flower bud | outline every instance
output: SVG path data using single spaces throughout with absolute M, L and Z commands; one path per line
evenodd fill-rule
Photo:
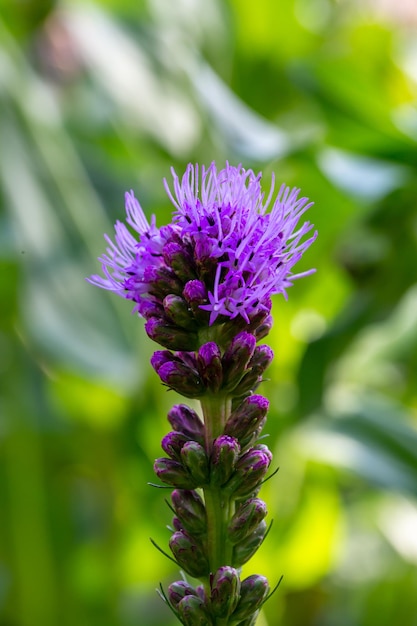
M 161 442 L 161 446 L 163 450 L 168 456 L 177 461 L 181 462 L 181 450 L 184 445 L 189 439 L 187 436 L 179 432 L 172 431 L 163 437 Z
M 269 592 L 269 585 L 268 581 L 264 576 L 255 574 L 248 577 L 242 581 L 241 585 L 240 598 L 237 606 L 232 615 L 232 620 L 245 620 L 253 617 L 253 614 L 261 607 Z
M 267 528 L 266 520 L 262 520 L 253 532 L 239 543 L 234 546 L 233 549 L 232 562 L 233 566 L 239 568 L 251 558 L 262 544 Z
M 238 397 L 254 393 L 263 380 L 261 375 L 254 371 L 249 370 L 243 377 L 239 383 L 232 392 Z
M 191 595 L 186 595 L 179 603 L 177 607 L 182 623 L 186 626 L 212 626 L 213 623 L 203 600 L 199 597 Z
M 182 465 L 182 464 L 174 460 L 165 458 L 157 458 L 154 463 L 154 471 L 155 473 L 161 481 L 173 487 L 184 489 L 192 489 L 197 486 L 190 475 Z
M 251 449 L 263 452 L 268 458 L 270 463 L 272 462 L 273 456 L 271 452 L 266 444 L 257 444 Z
M 164 313 L 164 310 L 160 302 L 148 300 L 140 297 L 140 300 L 135 308 L 139 313 L 143 317 L 147 320 L 153 317 L 162 317 Z
M 184 526 L 180 519 L 176 516 L 175 515 L 172 519 L 172 524 L 173 532 L 175 531 L 179 531 L 186 530 L 184 527 Z
M 175 608 L 177 608 L 178 603 L 186 596 L 190 595 L 197 596 L 197 592 L 190 584 L 183 580 L 179 581 L 176 581 L 169 585 L 168 590 L 168 598 L 171 604 Z
M 261 302 L 253 311 L 249 316 L 249 323 L 250 331 L 259 327 L 270 315 L 272 308 L 272 301 L 270 297 L 268 297 Z
M 180 362 L 187 366 L 196 371 L 198 371 L 197 363 L 197 359 L 195 355 L 195 352 L 191 351 L 176 351 L 175 354 L 176 359 Z
M 196 486 L 201 486 L 207 484 L 209 479 L 209 465 L 207 455 L 203 446 L 195 441 L 189 441 L 181 448 L 181 457 L 183 465 L 185 466 L 191 475 Z
M 237 438 L 243 448 L 252 440 L 254 433 L 259 433 L 259 427 L 264 424 L 269 405 L 269 401 L 264 397 L 260 395 L 253 395 L 244 399 L 241 403 L 232 413 L 226 423 L 224 433 Z
M 257 341 L 261 340 L 262 339 L 267 336 L 272 328 L 273 324 L 273 319 L 271 315 L 268 315 L 263 322 L 259 325 L 258 325 L 254 331 L 255 336 Z
M 159 367 L 158 374 L 162 382 L 178 393 L 189 398 L 197 398 L 204 394 L 205 390 L 202 379 L 201 378 L 197 371 L 178 360 L 178 361 L 173 360 L 164 363 Z
M 223 374 L 222 369 L 221 352 L 219 346 L 214 342 L 209 342 L 202 345 L 199 350 L 197 359 L 198 365 L 198 369 L 205 385 L 212 391 L 215 392 L 219 390 L 222 384 Z
M 224 381 L 223 386 L 225 390 L 232 390 L 239 382 L 245 373 L 246 368 L 254 352 L 256 341 L 255 337 L 250 333 L 243 331 L 235 336 L 225 353 L 222 360 Z
M 207 523 L 206 510 L 203 501 L 197 492 L 193 490 L 174 490 L 171 495 L 172 502 L 175 512 L 183 526 L 184 529 L 195 535 L 206 533 Z
M 212 245 L 210 241 L 205 237 L 201 237 L 196 240 L 195 245 L 194 252 L 195 256 L 200 263 L 206 261 L 212 257 Z
M 157 373 L 162 365 L 173 360 L 174 356 L 171 351 L 167 350 L 159 350 L 154 352 L 150 360 L 150 362 L 156 373 Z
M 235 544 L 240 542 L 253 532 L 261 521 L 267 516 L 267 508 L 265 503 L 259 498 L 252 498 L 243 503 L 234 514 L 228 526 L 228 536 L 230 541 Z
M 262 382 L 263 378 L 262 374 L 269 365 L 273 359 L 273 352 L 268 346 L 264 345 L 265 346 L 257 346 L 253 356 L 249 362 L 247 367 L 247 371 L 235 388 L 233 393 L 239 396 L 254 391 L 259 385 Z
M 196 240 L 194 249 L 194 253 L 198 274 L 207 284 L 214 282 L 214 277 L 218 263 L 217 258 L 213 258 L 212 253 L 212 245 L 207 237 L 203 237 Z
M 183 530 L 174 533 L 171 537 L 169 543 L 170 548 L 179 566 L 192 576 L 197 578 L 201 578 L 209 574 L 209 564 L 202 546 L 196 540 L 196 539 Z
M 272 362 L 274 355 L 273 350 L 267 345 L 260 345 L 255 348 L 253 355 L 248 365 L 248 369 L 255 369 L 260 374 L 262 374 Z
M 197 441 L 202 445 L 204 442 L 204 424 L 194 410 L 186 405 L 182 404 L 174 405 L 170 410 L 168 414 L 168 420 L 175 431 L 181 432 L 189 438 Z
M 237 462 L 235 471 L 226 485 L 226 489 L 236 498 L 243 498 L 257 492 L 264 477 L 269 467 L 271 461 L 270 456 L 263 451 L 255 448 L 252 448 L 242 455 Z
M 236 336 L 239 333 L 244 330 L 247 332 L 248 331 L 248 327 L 247 323 L 244 318 L 240 315 L 232 319 L 226 317 L 222 326 L 221 334 L 222 344 L 224 346 L 227 348 Z
M 190 253 L 186 250 L 184 246 L 178 243 L 171 241 L 164 245 L 163 250 L 163 255 L 166 265 L 172 269 L 180 280 L 184 283 L 188 281 L 196 278 L 194 267 L 193 259 Z
M 240 580 L 238 572 L 235 568 L 228 566 L 223 566 L 216 571 L 211 582 L 211 610 L 215 616 L 225 618 L 231 615 L 235 609 L 239 600 L 240 595 Z
M 208 295 L 206 286 L 202 281 L 198 280 L 189 280 L 185 285 L 182 294 L 186 301 L 191 305 L 195 305 L 206 304 Z
M 240 452 L 240 445 L 236 438 L 226 435 L 221 435 L 220 437 L 216 438 L 213 444 L 211 455 L 210 481 L 214 485 L 220 486 L 226 483 L 232 475 L 236 465 Z
M 168 320 L 175 325 L 187 330 L 196 330 L 196 323 L 190 309 L 185 301 L 180 295 L 168 294 L 163 301 L 164 312 Z
M 150 317 L 145 324 L 145 330 L 147 334 L 152 340 L 166 348 L 173 350 L 181 350 L 192 351 L 196 349 L 198 344 L 198 338 L 196 333 L 190 332 L 170 324 L 165 317 Z
M 203 282 L 199 280 L 191 280 L 186 283 L 182 294 L 189 305 L 197 321 L 203 322 L 208 320 L 210 314 L 201 309 L 200 306 L 206 304 L 208 300 L 207 288 Z
M 183 283 L 177 277 L 174 272 L 165 266 L 161 266 L 157 267 L 153 266 L 147 266 L 144 271 L 143 278 L 144 282 L 148 284 L 148 293 L 158 299 L 163 299 L 166 295 L 171 294 L 181 295 L 183 287 Z

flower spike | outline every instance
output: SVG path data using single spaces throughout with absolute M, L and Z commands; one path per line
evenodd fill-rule
M 154 472 L 162 483 L 153 486 L 171 490 L 171 502 L 167 503 L 173 515 L 168 543 L 172 557 L 151 539 L 155 547 L 188 574 L 202 583 L 194 586 L 185 579 L 170 584 L 166 595 L 161 585 L 159 594 L 183 626 L 255 626 L 261 607 L 274 592 L 264 576 L 255 574 L 241 580 L 241 568 L 255 553 L 267 537 L 272 525 L 266 523 L 267 507 L 258 495 L 264 482 L 274 476 L 278 469 L 268 475 L 273 455 L 261 440 L 270 402 L 256 391 L 274 357 L 270 346 L 257 344 L 272 329 L 271 296 L 280 293 L 287 299 L 287 291 L 294 281 L 312 273 L 313 269 L 294 273 L 294 267 L 317 236 L 312 224 L 301 220 L 312 204 L 299 190 L 282 185 L 276 194 L 274 175 L 267 194 L 261 188 L 261 174 L 227 163 L 219 170 L 214 162 L 207 167 L 189 164 L 181 179 L 172 168 L 173 184 L 163 183 L 173 207 L 171 224 L 157 228 L 155 215 L 148 221 L 132 190 L 125 195 L 126 223 L 116 222 L 113 239 L 105 235 L 107 249 L 101 257 L 102 275 L 90 276 L 89 282 L 133 302 L 134 312 L 145 319 L 145 333 L 160 346 L 151 359 L 151 365 L 164 386 L 173 392 L 200 402 L 202 415 L 186 404 L 175 404 L 167 415 L 172 430 L 162 438 L 161 447 L 166 456 L 154 460 Z

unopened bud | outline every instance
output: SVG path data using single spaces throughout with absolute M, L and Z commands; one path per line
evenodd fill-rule
M 269 592 L 269 585 L 268 581 L 264 576 L 258 575 L 251 575 L 242 581 L 240 595 L 240 599 L 236 608 L 232 616 L 232 620 L 242 620 L 252 618 L 254 613 L 261 607 Z
M 171 351 L 167 350 L 159 350 L 154 352 L 150 360 L 150 362 L 156 373 L 158 373 L 161 366 L 168 362 L 172 361 L 174 357 Z
M 182 464 L 174 460 L 165 458 L 157 458 L 154 463 L 154 471 L 155 473 L 161 481 L 173 487 L 184 489 L 192 489 L 197 486 L 190 475 L 182 465 Z
M 175 355 L 178 360 L 186 365 L 191 368 L 197 371 L 197 361 L 196 357 L 195 352 L 191 351 L 178 351 L 174 353 L 176 354 Z
M 239 543 L 234 546 L 233 549 L 232 562 L 233 566 L 238 568 L 250 560 L 262 543 L 267 530 L 267 524 L 263 519 L 252 533 Z
M 183 296 L 189 305 L 197 321 L 208 321 L 209 314 L 200 308 L 200 306 L 206 304 L 208 300 L 207 288 L 203 282 L 199 280 L 189 280 L 186 284 L 183 290 Z
M 177 326 L 186 330 L 195 331 L 197 327 L 197 325 L 191 310 L 182 296 L 177 296 L 170 294 L 165 297 L 163 302 L 165 314 L 170 321 Z
M 253 355 L 247 366 L 247 371 L 235 388 L 234 393 L 239 396 L 251 392 L 255 391 L 263 379 L 263 373 L 273 360 L 273 352 L 268 346 L 264 345 L 262 346 L 257 346 Z
M 247 366 L 254 352 L 256 341 L 255 337 L 250 333 L 243 331 L 236 335 L 229 346 L 224 355 L 222 361 L 224 376 L 224 382 L 223 387 L 227 390 L 231 390 L 235 388 L 244 375 Z
M 171 604 L 175 608 L 177 608 L 178 603 L 186 596 L 190 595 L 197 596 L 197 592 L 190 584 L 183 580 L 179 581 L 176 581 L 169 585 L 168 590 L 168 598 Z
M 266 444 L 257 444 L 251 449 L 263 452 L 268 458 L 270 463 L 272 462 L 273 456 L 271 452 Z
M 272 362 L 274 355 L 273 350 L 267 345 L 256 346 L 254 353 L 248 365 L 248 368 L 255 369 L 260 374 L 262 374 Z
M 262 376 L 255 371 L 249 370 L 243 377 L 239 383 L 232 392 L 238 396 L 245 396 L 243 395 L 254 393 L 263 380 Z
M 269 401 L 264 397 L 260 395 L 253 395 L 244 399 L 241 403 L 232 413 L 226 423 L 224 433 L 237 438 L 243 448 L 252 440 L 254 433 L 258 433 L 260 425 L 264 424 L 269 405 Z
M 179 531 L 186 530 L 184 527 L 184 526 L 180 519 L 176 516 L 175 515 L 172 519 L 172 524 L 173 532 L 175 531 Z
M 236 511 L 229 524 L 228 531 L 228 536 L 230 541 L 235 544 L 240 542 L 254 531 L 259 524 L 267 515 L 267 508 L 265 503 L 259 498 L 252 498 L 243 503 Z
M 179 603 L 177 607 L 182 623 L 186 626 L 212 626 L 213 623 L 203 600 L 199 597 L 188 595 L 183 598 Z
M 181 361 L 172 360 L 165 363 L 159 367 L 158 374 L 162 382 L 178 393 L 189 398 L 197 398 L 204 394 L 206 389 L 198 372 Z
M 202 499 L 196 491 L 192 490 L 174 490 L 171 495 L 173 506 L 176 514 L 182 523 L 182 527 L 193 535 L 197 535 L 205 533 L 207 528 L 207 523 L 206 510 Z
M 196 412 L 191 408 L 183 404 L 175 405 L 170 409 L 168 415 L 168 420 L 175 431 L 181 432 L 189 438 L 197 441 L 201 444 L 204 443 L 204 425 Z
M 240 452 L 240 445 L 236 438 L 226 435 L 222 435 L 213 442 L 211 457 L 210 481 L 213 485 L 220 486 L 226 483 L 232 475 L 234 471 Z
M 209 477 L 209 465 L 207 455 L 203 446 L 195 441 L 189 441 L 181 448 L 181 457 L 183 465 L 185 466 L 191 475 L 196 486 L 201 486 L 207 484 Z
M 235 568 L 228 566 L 223 566 L 216 571 L 211 582 L 211 607 L 212 611 L 215 616 L 225 618 L 231 615 L 235 609 L 239 600 L 240 594 L 240 580 L 238 572 Z
M 222 384 L 223 377 L 221 355 L 220 347 L 214 342 L 209 342 L 202 345 L 199 350 L 197 359 L 199 372 L 205 384 L 211 391 L 215 392 L 219 390 Z
M 204 283 L 200 280 L 189 280 L 186 284 L 183 290 L 182 294 L 190 306 L 192 310 L 196 313 L 199 311 L 198 307 L 202 304 L 206 304 L 207 300 L 207 288 Z
M 144 298 L 140 298 L 140 300 L 137 305 L 136 308 L 140 315 L 147 320 L 153 317 L 162 317 L 164 313 L 163 307 L 159 301 L 145 300 Z
M 190 332 L 173 325 L 169 323 L 165 317 L 150 317 L 145 324 L 145 330 L 147 334 L 152 340 L 166 348 L 173 350 L 179 350 L 192 351 L 196 349 L 198 344 L 198 338 L 196 333 Z
M 211 241 L 206 237 L 201 237 L 196 240 L 195 245 L 195 251 L 194 253 L 199 262 L 209 260 L 212 256 L 212 245 Z
M 181 295 L 183 287 L 183 283 L 177 277 L 174 272 L 167 267 L 162 266 L 158 267 L 152 266 L 147 266 L 144 271 L 143 281 L 148 284 L 148 293 L 158 299 L 163 299 L 166 295 L 171 294 Z
M 161 442 L 161 446 L 164 451 L 168 456 L 177 461 L 181 462 L 181 450 L 185 443 L 187 443 L 190 439 L 182 433 L 173 431 L 172 431 L 163 437 Z
M 195 305 L 206 304 L 208 295 L 207 293 L 207 289 L 205 285 L 202 281 L 198 280 L 189 280 L 186 284 L 183 290 L 183 295 L 187 302 L 191 305 Z
M 208 284 L 213 282 L 218 262 L 217 258 L 214 258 L 212 254 L 212 244 L 208 237 L 203 237 L 196 240 L 194 249 L 194 253 L 196 260 L 196 264 L 199 276 Z
M 270 317 L 272 306 L 272 302 L 271 298 L 267 298 L 261 302 L 256 309 L 250 314 L 249 319 L 249 328 L 251 332 L 252 332 L 262 324 L 263 324 L 266 319 Z
M 261 340 L 262 339 L 268 335 L 272 328 L 273 324 L 273 319 L 271 315 L 268 315 L 262 323 L 258 325 L 254 331 L 257 341 Z
M 184 246 L 178 243 L 172 241 L 164 245 L 163 250 L 163 255 L 166 265 L 172 269 L 180 280 L 184 283 L 188 281 L 196 278 L 192 256 Z
M 209 574 L 209 564 L 203 548 L 196 540 L 196 539 L 183 530 L 174 533 L 171 537 L 169 543 L 170 548 L 179 566 L 183 568 L 190 575 L 197 578 L 201 578 Z
M 240 498 L 247 497 L 257 492 L 264 477 L 268 470 L 270 463 L 270 457 L 264 451 L 252 448 L 242 455 L 237 462 L 235 471 L 226 485 L 226 489 L 236 498 Z

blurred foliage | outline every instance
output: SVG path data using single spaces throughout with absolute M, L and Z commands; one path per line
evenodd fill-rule
M 0 626 L 171 626 L 173 619 L 153 589 L 179 577 L 175 567 L 151 546 L 149 537 L 166 547 L 170 515 L 162 491 L 148 487 L 161 436 L 167 431 L 166 411 L 178 399 L 163 392 L 148 363 L 153 348 L 127 303 L 88 285 L 83 278 L 99 269 L 96 258 L 104 248 L 103 235 L 123 213 L 123 191 L 134 187 L 147 213 L 156 212 L 159 226 L 169 219 L 170 207 L 161 184 L 173 165 L 180 173 L 187 162 L 228 161 L 263 170 L 266 184 L 274 170 L 279 181 L 298 186 L 317 203 L 310 213 L 321 235 L 302 263 L 319 271 L 291 288 L 289 301 L 274 301 L 275 326 L 269 340 L 277 355 L 262 391 L 272 400 L 268 431 L 280 473 L 263 487 L 274 524 L 265 546 L 244 571 L 267 574 L 273 584 L 284 573 L 282 585 L 266 606 L 258 626 L 417 626 L 417 210 L 417 11 L 412 0 L 257 0 L 187 0 L 97 1 L 0 0 L 0 236 L 1 240 L 0 345 Z

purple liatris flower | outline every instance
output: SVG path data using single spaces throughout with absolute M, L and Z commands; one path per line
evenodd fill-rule
M 271 295 L 284 294 L 295 279 L 313 272 L 293 273 L 293 267 L 317 236 L 309 222 L 298 223 L 311 204 L 305 197 L 299 198 L 299 190 L 282 186 L 275 197 L 273 182 L 266 200 L 260 184 L 261 174 L 228 165 L 218 172 L 213 162 L 208 169 L 189 164 L 181 182 L 173 170 L 173 191 L 166 187 L 174 208 L 171 224 L 157 228 L 154 215 L 149 223 L 132 191 L 126 195 L 126 224 L 116 222 L 114 240 L 107 236 L 108 249 L 101 259 L 103 276 L 93 275 L 88 281 L 134 302 L 134 310 L 146 320 L 145 329 L 149 337 L 165 348 L 154 353 L 151 364 L 163 384 L 180 395 L 201 401 L 201 414 L 184 404 L 176 404 L 167 414 L 172 430 L 162 440 L 161 447 L 166 456 L 155 460 L 154 471 L 160 482 L 174 490 L 171 497 L 173 517 L 169 545 L 174 560 L 188 575 L 201 579 L 201 584 L 195 588 L 186 581 L 174 582 L 163 597 L 183 626 L 254 626 L 259 612 L 269 593 L 269 582 L 261 575 L 252 575 L 241 582 L 240 569 L 260 547 L 268 533 L 267 508 L 258 495 L 272 462 L 272 453 L 259 439 L 266 425 L 269 401 L 254 391 L 264 380 L 263 374 L 273 360 L 273 352 L 268 345 L 256 345 L 272 328 Z
M 126 223 L 138 234 L 134 237 L 123 222 L 116 222 L 114 241 L 106 235 L 108 249 L 100 258 L 104 276 L 92 275 L 90 282 L 135 302 L 135 309 L 142 317 L 171 315 L 162 311 L 164 297 L 175 295 L 186 300 L 190 290 L 186 283 L 198 280 L 204 297 L 197 306 L 203 311 L 208 311 L 208 325 L 240 316 L 246 323 L 262 309 L 269 313 L 271 295 L 281 293 L 286 297 L 286 291 L 293 281 L 314 271 L 293 274 L 293 267 L 317 236 L 309 222 L 298 224 L 301 217 L 311 205 L 305 197 L 299 197 L 299 191 L 282 185 L 274 200 L 274 183 L 266 199 L 260 184 L 261 174 L 255 175 L 253 171 L 229 165 L 219 171 L 214 163 L 207 168 L 189 164 L 181 181 L 173 170 L 173 193 L 165 182 L 167 192 L 175 208 L 171 224 L 157 229 L 154 215 L 149 224 L 138 201 L 132 191 L 126 194 Z M 189 320 L 186 314 L 182 322 L 183 328 L 191 328 L 195 320 L 190 309 Z M 176 300 L 177 311 L 181 309 L 181 300 Z

